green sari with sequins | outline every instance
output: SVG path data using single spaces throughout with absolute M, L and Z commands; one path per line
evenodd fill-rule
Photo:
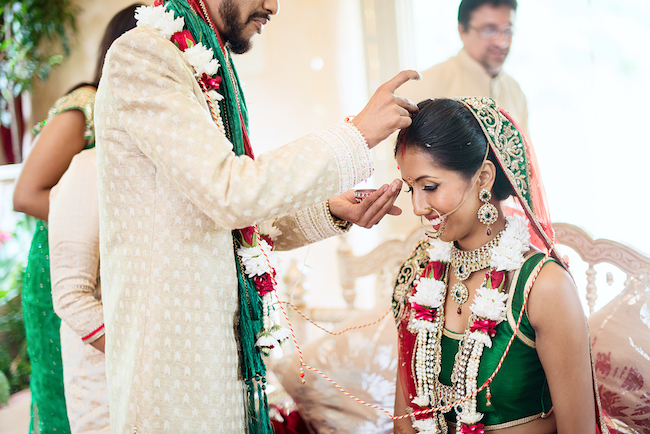
M 32 242 L 23 283 L 22 304 L 28 350 L 31 366 L 30 386 L 32 399 L 31 412 L 30 433 L 45 433 L 68 434 L 70 430 L 64 394 L 63 371 L 60 340 L 60 318 L 54 313 L 51 290 L 47 222 L 39 220 Z M 33 133 L 38 134 L 47 121 L 59 114 L 71 110 L 79 110 L 84 114 L 86 121 L 86 130 L 85 134 L 86 148 L 94 147 L 93 109 L 96 90 L 88 85 L 74 90 L 58 100 L 49 111 L 47 120 L 36 126 Z

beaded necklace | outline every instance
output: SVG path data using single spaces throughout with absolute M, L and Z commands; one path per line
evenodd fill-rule
M 419 279 L 415 282 L 412 294 L 409 298 L 411 314 L 407 328 L 416 335 L 413 362 L 417 395 L 411 402 L 421 408 L 447 405 L 461 400 L 455 407 L 458 422 L 457 433 L 481 432 L 483 425 L 479 423 L 483 415 L 476 410 L 477 378 L 484 347 L 491 347 L 493 338 L 496 334 L 496 326 L 506 318 L 506 273 L 520 267 L 524 260 L 523 254 L 530 248 L 527 232 L 521 229 L 526 226 L 525 218 L 518 216 L 507 217 L 506 229 L 496 237 L 497 241 L 488 243 L 489 248 L 483 249 L 480 256 L 489 256 L 488 264 L 490 268 L 477 292 L 467 326 L 457 352 L 451 378 L 453 386 L 447 386 L 441 383 L 439 378 L 442 364 L 442 337 L 445 320 L 444 304 L 448 289 L 447 283 L 454 248 L 451 244 L 435 240 L 430 242 L 430 261 L 424 269 Z M 430 419 L 414 420 L 413 425 L 419 432 L 429 434 L 448 433 L 446 420 L 441 412 L 436 412 Z M 491 393 L 488 385 L 486 395 L 490 406 Z

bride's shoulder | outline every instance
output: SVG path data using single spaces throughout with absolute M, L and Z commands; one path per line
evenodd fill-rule
M 553 260 L 548 260 L 544 264 L 534 282 L 530 295 L 528 306 L 529 313 L 532 325 L 538 319 L 566 314 L 573 315 L 584 316 L 577 289 L 571 274 L 557 262 Z

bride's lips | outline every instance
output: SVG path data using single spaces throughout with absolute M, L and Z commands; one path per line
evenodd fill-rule
M 428 219 L 435 230 L 439 229 L 439 228 L 443 221 L 444 220 L 439 217 L 433 217 L 427 216 L 426 218 Z

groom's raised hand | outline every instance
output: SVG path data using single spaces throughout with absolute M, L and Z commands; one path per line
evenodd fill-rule
M 371 149 L 399 129 L 408 127 L 411 123 L 411 115 L 418 114 L 418 107 L 408 99 L 395 95 L 395 91 L 402 85 L 410 80 L 419 80 L 421 76 L 416 70 L 406 70 L 401 72 L 379 87 L 361 112 L 353 118 L 352 122 L 363 135 Z

